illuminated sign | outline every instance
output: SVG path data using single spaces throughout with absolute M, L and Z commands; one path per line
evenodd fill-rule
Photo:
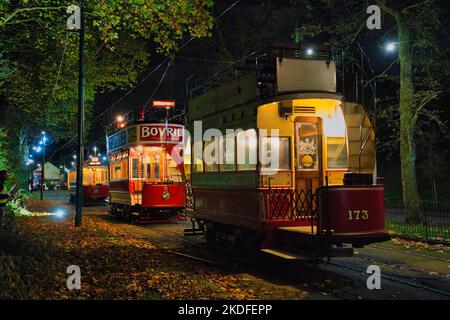
M 140 141 L 165 142 L 179 143 L 183 141 L 184 129 L 183 125 L 177 125 L 171 124 L 167 125 L 163 124 L 153 124 L 149 125 L 141 125 L 139 132 L 140 137 Z
M 127 143 L 126 136 L 126 131 L 124 130 L 122 131 L 109 137 L 108 138 L 108 150 L 110 151 L 119 148 Z
M 92 157 L 88 163 L 91 166 L 97 166 L 101 165 L 101 163 L 98 157 Z
M 175 108 L 175 105 L 176 101 L 174 100 L 153 100 L 152 103 L 152 107 L 155 108 Z

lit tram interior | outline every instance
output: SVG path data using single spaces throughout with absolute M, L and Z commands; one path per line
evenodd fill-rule
M 108 194 L 108 167 L 97 164 L 96 165 L 88 164 L 83 167 L 83 200 L 87 201 L 92 200 L 103 200 L 107 198 Z M 77 171 L 74 169 L 69 171 L 67 177 L 68 181 L 67 183 L 70 193 L 70 197 L 71 201 L 74 201 L 76 194 L 76 181 Z
M 110 176 L 111 181 L 126 180 L 130 180 L 130 191 L 132 199 L 131 205 L 142 204 L 142 193 L 144 184 L 162 184 L 181 183 L 183 180 L 183 173 L 179 168 L 171 156 L 164 147 L 152 146 L 140 146 L 130 148 L 129 152 L 121 153 L 110 158 Z

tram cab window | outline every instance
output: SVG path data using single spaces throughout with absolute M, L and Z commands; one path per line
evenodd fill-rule
M 237 169 L 240 171 L 256 170 L 257 156 L 257 132 L 253 129 L 249 129 L 249 130 L 238 132 L 237 137 Z
M 170 155 L 167 155 L 166 162 L 167 160 L 167 165 L 166 163 L 167 169 L 167 176 L 164 178 L 167 180 L 174 182 L 182 182 L 182 174 L 180 170 L 175 162 Z
M 324 132 L 326 139 L 327 169 L 345 169 L 348 167 L 347 158 L 347 152 L 346 133 L 347 133 L 344 115 L 341 108 L 337 108 L 328 116 L 323 118 L 324 124 Z
M 319 170 L 319 151 L 320 149 L 319 128 L 317 123 L 307 122 L 297 122 L 296 125 L 297 155 L 298 159 L 297 164 L 297 169 L 305 171 L 315 171 Z
M 346 141 L 345 137 L 327 137 L 327 165 L 329 169 L 344 169 L 348 167 L 347 160 L 347 152 Z
M 261 167 L 265 169 L 280 170 L 290 170 L 290 141 L 288 137 L 263 137 L 261 140 L 261 146 L 260 146 L 262 153 L 261 163 Z M 278 159 L 276 159 L 275 151 L 278 153 Z
M 182 174 L 181 172 L 169 153 L 166 152 L 163 148 L 157 147 L 141 147 L 137 149 L 133 149 L 130 153 L 131 159 L 131 180 L 139 180 L 152 183 L 155 182 L 165 181 L 178 182 L 182 182 Z

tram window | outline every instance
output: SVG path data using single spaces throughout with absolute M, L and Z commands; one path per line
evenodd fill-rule
M 167 161 L 167 179 L 174 182 L 182 182 L 182 174 L 177 165 L 173 160 L 171 156 L 169 155 L 168 154 Z
M 191 161 L 193 165 L 193 172 L 197 173 L 199 172 L 203 172 L 204 167 L 203 164 L 203 160 L 201 159 L 201 155 L 203 155 L 203 146 L 202 141 L 198 141 L 200 142 L 195 142 L 192 146 L 191 150 L 193 150 L 193 152 L 191 152 L 192 159 Z
M 215 137 L 212 137 L 210 141 L 205 141 L 204 146 L 204 152 L 205 168 L 205 172 L 213 172 L 218 171 L 219 155 L 219 143 L 215 141 Z
M 255 129 L 249 129 L 249 130 L 238 132 L 237 137 L 237 163 L 238 163 L 237 167 L 239 171 L 256 170 L 257 154 L 257 135 Z
M 235 165 L 236 161 L 235 142 L 234 134 L 230 135 L 226 135 L 221 137 L 220 142 L 220 150 L 222 150 L 220 169 L 220 171 L 233 171 L 236 169 Z
M 272 169 L 277 170 L 290 170 L 290 141 L 288 137 L 262 137 L 262 143 L 261 148 L 263 155 L 267 160 L 262 162 L 262 168 Z M 273 152 L 278 152 L 278 159 L 277 159 Z M 278 167 L 273 167 L 276 166 L 276 162 L 278 162 Z
M 116 161 L 117 162 L 111 164 L 111 173 L 110 171 L 111 180 L 121 180 L 128 179 L 128 158 L 126 158 Z
M 138 179 L 139 177 L 139 160 L 137 159 L 132 159 L 132 179 Z
M 156 180 L 159 179 L 160 173 L 160 168 L 159 163 L 155 163 L 154 179 Z
M 151 177 L 151 165 L 152 164 L 148 163 L 146 165 L 146 179 L 150 179 Z
M 347 163 L 347 153 L 346 142 L 344 137 L 327 137 L 327 164 L 328 168 L 333 169 L 338 169 L 347 168 L 348 164 Z
M 117 180 L 121 179 L 121 173 L 122 169 L 120 165 L 116 165 L 114 168 L 114 179 Z

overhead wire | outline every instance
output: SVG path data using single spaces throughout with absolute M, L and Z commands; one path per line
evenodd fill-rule
M 92 124 L 105 114 L 107 112 L 111 110 L 127 97 L 139 87 L 151 76 L 157 71 L 166 63 L 172 59 L 174 59 L 175 55 L 166 58 L 152 70 L 143 77 L 136 85 L 131 88 L 122 96 L 110 106 L 104 110 L 91 121 L 90 125 Z M 214 21 L 218 20 L 225 14 L 237 5 L 241 0 L 237 0 L 232 4 L 224 10 L 224 11 L 214 18 Z M 53 157 L 56 152 L 61 150 L 67 147 L 71 143 L 75 140 L 76 136 L 67 141 L 63 146 L 52 153 L 51 157 Z M 177 50 L 180 50 L 187 46 L 191 42 L 195 39 L 195 37 L 191 37 L 181 45 Z

